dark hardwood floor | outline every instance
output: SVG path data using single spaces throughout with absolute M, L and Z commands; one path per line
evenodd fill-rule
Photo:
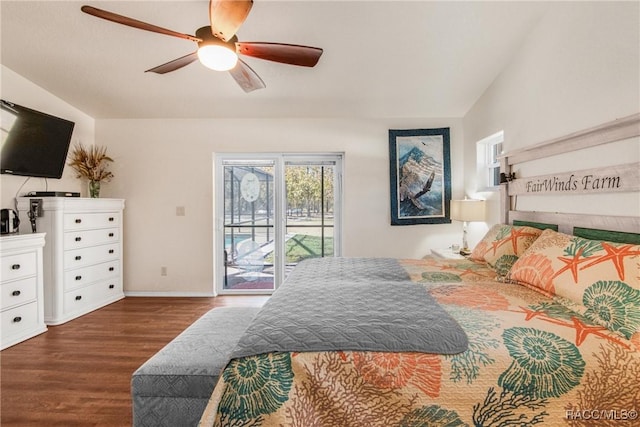
M 214 298 L 127 298 L 59 326 L 50 326 L 47 332 L 0 352 L 0 425 L 5 426 L 131 426 L 131 405 L 130 384 L 131 374 L 148 359 L 198 318 L 212 308 L 222 306 L 260 306 L 267 300 L 266 296 L 222 296 Z

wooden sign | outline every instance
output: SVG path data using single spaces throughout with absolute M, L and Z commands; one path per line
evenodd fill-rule
M 640 191 L 640 162 L 601 168 L 578 171 L 567 173 L 554 174 L 522 178 L 508 182 L 508 195 L 537 195 L 560 194 L 599 193 L 624 192 Z

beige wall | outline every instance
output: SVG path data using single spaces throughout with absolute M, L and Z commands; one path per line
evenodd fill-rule
M 351 256 L 423 257 L 433 247 L 446 247 L 461 239 L 461 223 L 390 227 L 388 129 L 393 128 L 450 127 L 453 197 L 461 197 L 462 175 L 462 137 L 460 119 L 352 120 L 276 119 L 253 120 L 97 120 L 98 143 L 108 145 L 111 154 L 115 159 L 115 181 L 103 186 L 104 195 L 127 198 L 125 216 L 125 290 L 131 292 L 168 292 L 199 293 L 210 292 L 213 285 L 213 152 L 344 152 L 344 214 L 343 255 Z M 176 216 L 176 206 L 185 206 L 186 216 Z M 160 276 L 160 266 L 167 266 L 168 276 Z
M 504 130 L 506 151 L 545 141 L 612 120 L 640 112 L 640 2 L 558 2 L 529 36 L 517 54 L 464 118 L 465 171 L 475 166 L 475 142 L 500 130 Z M 609 148 L 583 153 L 559 160 L 563 167 L 582 168 L 577 162 L 585 159 L 592 164 L 583 167 L 605 166 L 608 162 L 630 162 L 640 160 L 640 144 L 627 144 L 624 152 Z M 632 214 L 635 199 L 635 214 L 639 216 L 637 197 L 631 201 L 625 201 L 626 212 L 620 213 L 612 202 L 600 203 L 583 197 L 585 204 L 578 209 L 599 207 L 602 213 Z M 468 173 L 465 177 L 465 187 L 468 193 L 476 190 L 476 177 Z M 496 222 L 499 217 L 498 203 L 494 193 L 491 205 L 492 222 Z

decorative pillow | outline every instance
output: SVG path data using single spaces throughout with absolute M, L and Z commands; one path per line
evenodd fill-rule
M 513 265 L 520 255 L 522 255 L 541 234 L 542 230 L 527 226 L 514 226 L 502 224 L 497 224 L 492 227 L 474 249 L 470 257 L 474 260 L 487 262 L 488 266 L 495 270 L 498 276 L 502 277 L 506 276 Z
M 571 308 L 596 323 L 622 335 L 628 339 L 636 332 L 640 332 L 640 245 L 626 244 L 584 239 L 549 230 L 545 230 L 529 249 L 518 259 L 511 269 L 510 278 L 548 295 L 557 295 L 567 300 Z

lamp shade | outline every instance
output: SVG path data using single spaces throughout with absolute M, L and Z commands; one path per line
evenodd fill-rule
M 474 221 L 485 221 L 485 200 L 478 200 L 466 199 L 464 200 L 451 200 L 450 216 L 452 220 L 469 222 Z

